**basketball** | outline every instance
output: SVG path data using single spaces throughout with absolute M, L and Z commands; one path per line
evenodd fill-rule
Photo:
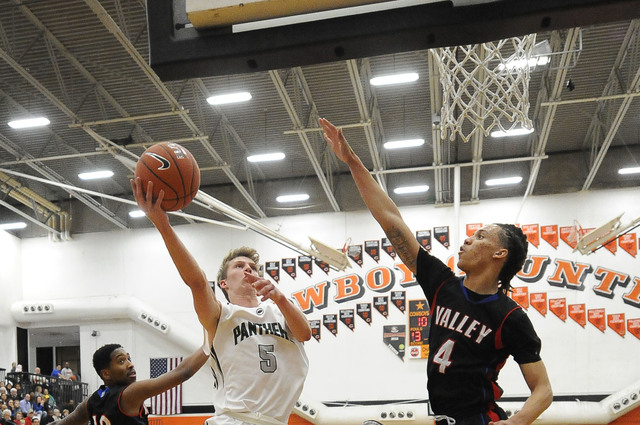
M 198 165 L 193 156 L 187 149 L 177 143 L 161 142 L 151 146 L 143 152 L 136 165 L 135 177 L 140 179 L 143 192 L 145 192 L 149 181 L 153 181 L 153 192 L 152 197 L 155 202 L 161 189 L 165 192 L 161 208 L 166 211 L 174 211 L 182 209 L 190 203 L 198 192 L 200 184 L 200 171 Z

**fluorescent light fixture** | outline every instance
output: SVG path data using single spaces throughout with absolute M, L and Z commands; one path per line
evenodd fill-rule
M 409 139 L 405 140 L 391 141 L 387 142 L 383 145 L 385 149 L 396 149 L 420 146 L 424 144 L 424 139 L 418 138 L 416 139 Z
M 138 218 L 143 217 L 146 215 L 142 210 L 136 209 L 138 210 L 133 210 L 128 213 L 131 218 Z
M 522 177 L 518 176 L 514 176 L 512 177 L 489 179 L 484 182 L 488 186 L 495 186 L 506 185 L 517 184 L 521 182 L 522 181 Z
M 284 203 L 303 201 L 307 200 L 309 199 L 309 195 L 305 193 L 304 194 L 300 194 L 282 195 L 277 197 L 276 200 L 277 202 Z
M 428 191 L 430 186 L 426 185 L 417 185 L 415 186 L 410 186 L 398 187 L 394 189 L 394 193 L 399 194 L 406 194 L 423 193 Z
M 211 96 L 206 99 L 209 104 L 214 105 L 220 105 L 234 103 L 242 102 L 250 100 L 252 97 L 249 92 L 235 92 L 237 93 L 232 93 L 220 95 Z
M 0 224 L 0 229 L 3 230 L 13 230 L 26 228 L 27 224 L 24 222 L 9 222 L 11 223 L 6 223 Z
M 419 75 L 416 73 L 405 73 L 399 74 L 389 75 L 377 77 L 370 79 L 370 84 L 374 86 L 380 86 L 398 84 L 406 83 L 415 81 L 419 79 Z
M 100 170 L 98 171 L 82 173 L 78 174 L 78 177 L 82 180 L 91 180 L 107 178 L 111 177 L 115 174 L 112 171 L 108 170 Z
M 533 133 L 534 129 L 533 128 L 529 129 L 523 128 L 514 128 L 516 129 L 512 129 L 504 131 L 500 130 L 491 132 L 490 135 L 495 138 L 508 137 L 518 136 L 525 135 Z
M 45 126 L 50 124 L 50 122 L 47 118 L 43 117 L 38 117 L 34 118 L 14 120 L 7 123 L 11 128 L 18 129 L 29 128 L 34 127 Z
M 640 173 L 640 167 L 630 167 L 628 168 L 622 168 L 618 170 L 618 173 L 622 175 L 631 174 L 635 174 Z
M 285 154 L 281 152 L 277 152 L 275 153 L 259 154 L 255 155 L 251 155 L 247 157 L 247 161 L 254 163 L 261 162 L 277 161 L 285 158 Z
M 501 71 L 505 70 L 511 71 L 515 69 L 523 69 L 527 66 L 530 68 L 534 68 L 537 66 L 543 66 L 550 62 L 550 58 L 547 56 L 539 56 L 537 57 L 533 57 L 529 59 L 514 59 L 510 60 L 503 64 L 498 64 L 498 70 Z

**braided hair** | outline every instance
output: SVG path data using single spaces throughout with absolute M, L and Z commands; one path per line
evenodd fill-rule
M 511 289 L 510 281 L 521 269 L 527 257 L 528 246 L 528 242 L 526 237 L 520 228 L 512 224 L 495 223 L 503 230 L 499 234 L 500 241 L 504 248 L 508 250 L 507 258 L 498 276 L 501 290 L 506 293 Z

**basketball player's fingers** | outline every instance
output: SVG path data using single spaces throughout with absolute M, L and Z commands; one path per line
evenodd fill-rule
M 252 274 L 245 271 L 244 274 L 245 277 L 251 284 L 261 278 L 260 277 Z

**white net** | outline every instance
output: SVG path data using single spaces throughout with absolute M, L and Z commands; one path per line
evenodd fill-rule
M 443 139 L 455 140 L 456 133 L 466 142 L 478 132 L 482 132 L 487 137 L 492 129 L 504 131 L 518 129 L 532 129 L 532 123 L 528 116 L 529 110 L 529 93 L 530 67 L 536 58 L 532 57 L 535 43 L 535 34 L 519 37 L 515 37 L 499 41 L 480 44 L 434 49 L 431 50 L 439 71 L 443 91 L 440 129 Z

